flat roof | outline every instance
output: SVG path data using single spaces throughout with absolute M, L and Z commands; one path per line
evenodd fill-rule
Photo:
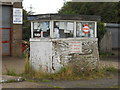
M 13 5 L 14 2 L 23 2 L 23 0 L 0 0 L 0 5 Z
M 22 2 L 24 0 L 0 0 L 0 2 Z
M 73 15 L 59 14 L 40 14 L 36 15 L 31 15 L 26 18 L 31 21 L 42 20 L 78 20 L 91 21 L 101 21 L 101 16 L 89 15 Z

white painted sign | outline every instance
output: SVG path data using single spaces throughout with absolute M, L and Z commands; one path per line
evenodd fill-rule
M 22 24 L 23 22 L 23 16 L 22 9 L 20 8 L 13 8 L 13 24 Z

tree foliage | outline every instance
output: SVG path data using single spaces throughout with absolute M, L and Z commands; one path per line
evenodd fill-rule
M 118 17 L 118 15 L 120 11 L 120 2 L 68 2 L 63 4 L 65 5 L 60 9 L 58 13 L 63 14 L 74 14 L 89 15 L 96 15 L 101 16 L 102 22 L 111 23 L 113 22 L 116 23 L 119 21 L 120 21 L 120 17 Z
M 28 41 L 30 37 L 31 33 L 31 30 L 30 21 L 27 20 L 27 16 L 31 14 L 25 10 L 23 10 L 23 40 L 27 40 Z
M 98 22 L 97 29 L 98 42 L 100 42 L 106 32 L 105 25 L 104 27 L 104 23 L 100 22 Z

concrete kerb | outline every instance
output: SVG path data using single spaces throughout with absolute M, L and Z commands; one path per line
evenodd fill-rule
M 1 75 L 0 78 L 1 76 L 2 80 L 0 80 L 0 83 L 6 83 L 17 82 L 21 82 L 25 80 L 24 78 L 17 76 L 11 76 L 5 75 Z

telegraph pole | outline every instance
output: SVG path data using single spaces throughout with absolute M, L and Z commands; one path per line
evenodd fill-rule
M 32 15 L 34 15 L 32 14 L 36 12 L 33 12 L 34 7 L 33 9 L 32 5 L 32 3 L 29 8 L 30 8 L 30 9 L 29 13 Z

